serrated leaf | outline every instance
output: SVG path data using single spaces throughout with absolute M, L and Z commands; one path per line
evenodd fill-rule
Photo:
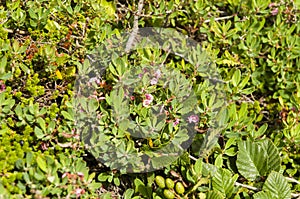
M 202 172 L 203 176 L 211 176 L 213 177 L 217 171 L 219 169 L 214 165 L 206 163 L 203 163 Z
M 281 163 L 280 156 L 279 152 L 277 148 L 271 140 L 267 139 L 263 141 L 263 148 L 264 146 L 266 153 L 267 151 L 268 164 L 267 171 L 268 173 L 272 171 L 279 171 Z
M 238 152 L 236 164 L 239 172 L 240 173 L 246 178 L 249 180 L 254 181 L 257 177 L 265 175 L 265 174 L 267 170 L 267 163 L 268 165 L 267 158 L 267 154 L 263 147 L 258 144 L 258 143 L 249 141 L 248 139 L 247 141 L 240 141 L 238 144 L 239 152 Z
M 283 175 L 277 172 L 273 171 L 274 172 L 271 172 L 263 186 L 263 191 L 269 191 L 272 196 L 273 199 L 290 199 L 291 197 L 291 190 L 286 179 L 285 179 Z
M 255 199 L 268 199 L 272 198 L 272 196 L 269 191 L 265 192 L 267 191 L 261 191 L 259 192 L 254 194 L 253 197 Z
M 213 190 L 212 191 L 208 191 L 206 197 L 206 199 L 225 199 L 224 195 L 223 197 L 222 195 L 219 191 Z
M 238 175 L 236 175 L 233 177 L 232 178 L 231 173 L 229 170 L 220 168 L 218 171 L 217 171 L 212 179 L 212 183 L 213 189 L 218 191 L 223 194 L 224 197 L 229 198 L 230 198 L 233 193 L 234 188 L 234 184 L 237 179 Z

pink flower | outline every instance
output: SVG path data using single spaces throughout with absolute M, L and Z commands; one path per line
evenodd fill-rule
M 4 91 L 6 88 L 6 87 L 2 80 L 0 82 L 0 92 Z
M 272 10 L 271 13 L 273 16 L 278 14 L 278 8 L 276 8 Z
M 173 126 L 177 126 L 179 123 L 180 121 L 177 117 L 173 123 Z
M 157 84 L 158 80 L 156 78 L 152 78 L 150 82 L 151 85 L 153 85 Z
M 277 4 L 273 2 L 274 3 L 271 3 L 267 6 L 270 8 L 271 8 L 277 5 Z
M 157 69 L 155 73 L 154 72 L 154 76 L 158 79 L 161 77 L 161 73 L 160 69 Z
M 196 115 L 192 115 L 188 117 L 188 123 L 197 123 L 199 121 L 199 117 Z
M 42 150 L 47 150 L 49 145 L 48 143 L 42 142 L 41 145 Z
M 145 107 L 149 106 L 152 102 L 153 100 L 153 96 L 150 94 L 145 94 L 145 99 L 143 101 L 143 106 Z
M 80 188 L 76 188 L 74 192 L 75 192 L 76 196 L 79 197 L 86 192 L 85 191 L 85 190 Z
M 84 174 L 81 172 L 77 172 L 77 175 L 80 179 L 82 181 L 84 177 Z
M 62 178 L 64 178 L 68 176 L 69 174 L 70 173 L 66 172 L 62 175 Z
M 146 100 L 150 100 L 152 103 L 153 99 L 153 96 L 150 94 L 145 94 L 145 96 Z
M 95 83 L 100 84 L 100 79 L 96 77 L 92 77 L 92 79 L 91 77 L 88 83 L 90 83 L 97 82 Z

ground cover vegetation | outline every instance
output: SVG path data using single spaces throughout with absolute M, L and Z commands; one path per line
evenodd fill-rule
M 148 0 L 141 1 L 71 0 L 13 0 L 5 1 L 1 0 L 0 6 L 0 198 L 136 198 L 199 198 L 203 199 L 242 198 L 300 198 L 300 51 L 299 0 L 172 0 L 168 1 Z M 200 44 L 202 53 L 191 56 L 209 61 L 197 63 L 197 67 L 187 59 L 162 49 L 149 48 L 132 50 L 129 54 L 124 51 L 106 67 L 100 78 L 89 80 L 95 91 L 86 98 L 76 98 L 74 88 L 83 86 L 78 79 L 78 75 L 84 76 L 93 66 L 93 57 L 103 62 L 102 50 L 117 39 L 125 31 L 130 31 L 138 27 L 170 28 Z M 182 146 L 187 141 L 186 132 L 180 129 L 184 125 L 182 117 L 194 110 L 198 113 L 188 116 L 187 120 L 193 125 L 194 137 L 179 158 L 155 157 L 151 152 L 170 144 L 170 139 Z M 218 86 L 212 87 L 203 70 L 208 66 L 220 75 Z M 124 115 L 128 115 L 138 124 L 144 134 L 139 140 L 129 134 L 134 130 Z M 141 150 L 154 160 L 151 165 L 134 165 L 145 156 L 139 156 Z M 84 127 L 96 117 L 99 125 L 98 131 L 87 131 Z M 165 106 L 164 114 L 154 117 L 155 104 Z M 213 137 L 208 136 L 215 121 L 218 127 Z M 150 172 L 133 173 L 127 171 L 144 168 Z M 185 101 L 192 90 L 196 101 Z M 129 97 L 126 85 L 136 87 Z M 147 134 L 153 128 L 163 129 L 158 133 Z M 76 114 L 79 100 L 82 106 L 81 114 Z M 113 153 L 102 153 L 115 145 Z M 106 149 L 106 141 L 110 141 L 114 144 Z M 113 157 L 117 157 L 118 162 L 108 162 Z M 98 117 L 90 116 L 90 112 L 96 113 Z M 75 121 L 84 121 L 82 126 Z M 163 69 L 155 67 L 165 65 Z

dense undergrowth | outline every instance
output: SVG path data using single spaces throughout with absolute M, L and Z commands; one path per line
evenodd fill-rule
M 13 1 L 0 2 L 0 194 L 1 198 L 191 198 L 282 198 L 300 197 L 300 123 L 300 51 L 299 0 L 212 0 L 174 0 L 168 1 L 144 0 L 142 12 L 138 14 L 138 1 L 73 0 L 41 0 Z M 208 138 L 207 134 L 214 116 L 215 96 L 210 93 L 211 88 L 201 72 L 181 57 L 162 50 L 152 49 L 138 49 L 119 58 L 105 69 L 105 75 L 96 80 L 97 90 L 87 109 L 99 113 L 100 132 L 106 135 L 99 138 L 110 140 L 117 136 L 117 149 L 114 153 L 122 165 L 132 164 L 137 160 L 123 158 L 123 151 L 150 151 L 164 145 L 180 131 L 180 112 L 185 108 L 177 97 L 186 94 L 187 86 L 191 85 L 197 99 L 195 109 L 199 112 L 188 119 L 196 124 L 194 142 L 178 159 L 169 165 L 161 163 L 162 169 L 144 173 L 129 173 L 112 164 L 105 164 L 95 159 L 110 160 L 110 156 L 101 155 L 100 145 L 96 143 L 94 149 L 89 149 L 83 141 L 82 132 L 78 127 L 74 113 L 75 81 L 77 76 L 92 67 L 87 55 L 94 53 L 122 32 L 132 30 L 137 15 L 139 28 L 148 27 L 170 28 L 198 42 L 207 54 L 210 64 L 215 67 L 222 80 L 222 92 L 226 99 L 216 119 L 222 126 L 218 131 L 214 146 L 200 145 Z M 154 102 L 166 106 L 166 117 L 157 124 L 165 127 L 161 134 L 143 139 L 135 139 L 130 136 L 130 125 L 115 120 L 113 107 L 121 116 L 128 113 L 136 120 L 141 120 L 145 132 L 154 118 L 149 111 Z M 126 72 L 139 65 L 143 66 L 144 78 L 131 97 L 130 105 L 124 106 L 121 98 L 125 98 L 124 89 L 117 94 L 114 89 L 122 79 L 135 80 L 126 76 Z M 170 90 L 164 88 L 158 78 L 165 75 L 173 76 L 177 84 L 168 79 Z M 167 68 L 157 73 L 154 66 L 164 64 Z M 181 142 L 185 142 L 185 136 L 177 138 Z M 154 81 L 150 81 L 151 74 L 156 74 Z

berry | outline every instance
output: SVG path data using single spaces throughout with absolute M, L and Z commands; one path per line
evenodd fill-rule
M 156 176 L 155 179 L 155 181 L 158 186 L 159 187 L 163 189 L 164 187 L 165 189 L 165 179 L 161 176 Z
M 171 191 L 167 189 L 165 189 L 163 193 L 166 199 L 171 199 L 175 198 L 175 194 Z
M 185 191 L 185 189 L 182 183 L 181 182 L 177 182 L 175 186 L 175 191 L 179 194 L 183 194 Z
M 165 184 L 166 182 L 166 187 L 170 189 L 173 189 L 175 184 L 173 180 L 169 178 L 167 178 Z

